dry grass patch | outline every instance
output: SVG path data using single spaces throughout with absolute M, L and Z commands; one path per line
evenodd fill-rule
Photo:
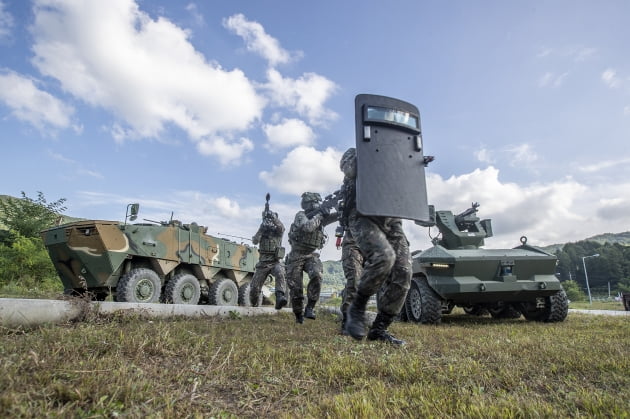
M 507 321 L 449 315 L 439 327 L 396 322 L 390 329 L 410 344 L 400 349 L 381 343 L 358 342 L 338 334 L 339 325 L 334 316 L 321 312 L 317 320 L 296 326 L 291 315 L 220 319 L 175 319 L 147 321 L 135 316 L 95 317 L 88 322 L 31 329 L 2 329 L 0 349 L 0 416 L 5 417 L 188 417 L 427 417 L 629 417 L 630 383 L 630 323 L 627 318 L 572 314 L 561 324 L 530 323 L 523 320 Z

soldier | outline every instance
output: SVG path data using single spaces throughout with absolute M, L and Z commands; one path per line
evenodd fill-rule
M 366 335 L 366 325 L 365 312 L 369 298 L 381 290 L 378 300 L 378 313 L 367 334 L 367 339 L 387 342 L 402 346 L 405 342 L 392 336 L 387 330 L 394 318 L 401 310 L 409 288 L 412 274 L 409 244 L 402 228 L 402 220 L 398 218 L 379 216 L 364 216 L 356 210 L 356 197 L 355 180 L 357 175 L 356 152 L 355 148 L 350 148 L 343 154 L 340 165 L 349 186 L 345 188 L 344 210 L 350 231 L 364 258 L 363 271 L 360 278 L 356 294 L 348 309 L 345 329 L 347 333 L 356 339 L 363 339 Z
M 323 267 L 317 250 L 322 248 L 326 239 L 324 227 L 337 219 L 336 214 L 330 214 L 325 210 L 320 208 L 321 198 L 319 193 L 305 192 L 302 196 L 301 204 L 302 210 L 297 213 L 288 233 L 291 250 L 286 260 L 288 285 L 291 293 L 292 304 L 297 323 L 303 323 L 305 317 L 311 319 L 316 319 L 314 309 L 320 295 Z M 303 313 L 303 271 L 309 275 L 309 282 L 307 286 L 307 303 Z
M 346 206 L 342 204 L 337 235 L 344 235 L 341 242 L 342 258 L 341 256 L 342 266 L 346 280 L 345 288 L 342 293 L 342 303 L 340 309 L 342 314 L 341 333 L 347 335 L 345 328 L 347 317 L 347 310 L 355 297 L 357 288 L 362 271 L 363 258 L 352 234 L 348 227 L 348 211 L 345 210 Z M 352 183 L 354 182 L 354 178 L 344 177 L 344 183 L 341 189 L 341 196 L 342 202 L 346 200 L 347 190 L 352 187 Z
M 349 230 L 345 230 L 341 246 L 342 250 L 342 266 L 346 280 L 345 288 L 342 293 L 342 303 L 340 308 L 342 315 L 341 333 L 347 335 L 345 328 L 347 317 L 347 310 L 356 295 L 358 283 L 362 272 L 363 258 L 354 238 Z
M 256 266 L 254 275 L 252 279 L 249 298 L 252 306 L 258 306 L 262 286 L 270 273 L 275 279 L 275 309 L 279 310 L 287 304 L 287 299 L 285 295 L 286 284 L 285 279 L 285 268 L 282 259 L 284 256 L 285 251 L 281 244 L 283 235 L 285 228 L 283 224 L 279 219 L 277 213 L 270 211 L 268 206 L 269 194 L 267 194 L 265 209 L 262 214 L 263 220 L 256 234 L 253 236 L 252 241 L 255 245 L 259 245 L 259 261 Z

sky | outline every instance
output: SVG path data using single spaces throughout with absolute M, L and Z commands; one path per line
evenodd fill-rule
M 623 0 L 592 1 L 574 0 L 511 2 L 499 0 L 294 1 L 56 0 L 0 0 L 0 194 L 34 197 L 41 191 L 49 203 L 64 198 L 67 216 L 124 221 L 127 203 L 140 203 L 140 219 L 163 221 L 173 218 L 208 226 L 208 233 L 247 242 L 258 229 L 267 191 L 271 194 L 270 205 L 289 229 L 305 190 L 329 194 L 343 181 L 338 162 L 343 152 L 354 145 L 354 97 L 360 93 L 395 97 L 413 104 L 420 110 L 425 153 L 436 158 L 426 169 L 428 200 L 439 210 L 462 211 L 479 201 L 479 218 L 491 218 L 495 237 L 486 240 L 486 248 L 512 248 L 526 235 L 530 244 L 543 246 L 580 240 L 602 233 L 621 233 L 630 229 L 630 2 Z M 426 249 L 439 231 L 404 222 L 412 250 Z M 322 260 L 339 260 L 341 252 L 334 247 L 334 224 L 325 228 L 330 238 L 322 252 Z

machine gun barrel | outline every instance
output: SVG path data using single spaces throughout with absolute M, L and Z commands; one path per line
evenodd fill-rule
M 479 207 L 479 203 L 475 202 L 471 203 L 471 207 L 459 214 L 455 216 L 455 222 L 458 223 L 465 221 L 465 218 L 471 215 L 473 215 L 478 211 L 477 208 Z

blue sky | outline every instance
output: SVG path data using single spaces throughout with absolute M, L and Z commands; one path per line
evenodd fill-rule
M 521 234 L 538 245 L 575 241 L 600 233 L 630 231 L 630 47 L 630 1 L 606 1 L 370 1 L 140 1 L 0 0 L 0 139 L 3 149 L 0 167 L 0 194 L 34 196 L 41 190 L 49 201 L 66 198 L 68 216 L 122 221 L 127 203 L 141 203 L 140 219 L 166 220 L 172 217 L 209 226 L 209 232 L 251 238 L 258 226 L 266 192 L 271 192 L 271 206 L 289 228 L 303 191 L 332 192 L 341 182 L 338 159 L 354 142 L 354 97 L 362 92 L 395 97 L 416 104 L 421 114 L 425 152 L 437 158 L 426 170 L 429 201 L 439 209 L 463 210 L 477 200 L 481 218 L 492 218 L 495 237 L 486 241 L 486 247 L 515 247 Z M 427 247 L 437 231 L 405 224 L 413 250 Z M 332 237 L 322 253 L 323 260 L 340 258 Z M 333 237 L 334 225 L 326 230 Z

